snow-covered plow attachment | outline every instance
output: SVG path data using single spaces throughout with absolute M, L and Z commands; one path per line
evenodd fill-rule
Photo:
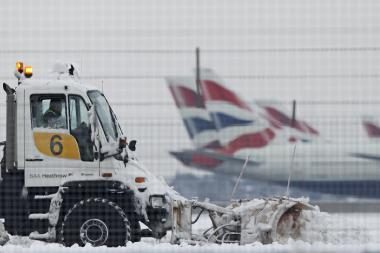
M 248 201 L 236 201 L 226 207 L 220 207 L 210 203 L 194 201 L 178 202 L 174 204 L 173 211 L 173 225 L 171 243 L 177 243 L 182 241 L 193 242 L 224 243 L 237 243 L 242 245 L 256 242 L 260 242 L 264 244 L 268 243 L 285 241 L 290 238 L 297 239 L 301 237 L 301 227 L 305 221 L 300 219 L 302 211 L 309 210 L 319 210 L 309 204 L 307 199 L 270 198 L 268 199 L 256 199 Z M 211 227 L 200 234 L 193 234 L 192 225 L 196 223 L 204 212 L 208 212 L 213 227 Z M 196 218 L 192 220 L 193 214 L 197 213 Z

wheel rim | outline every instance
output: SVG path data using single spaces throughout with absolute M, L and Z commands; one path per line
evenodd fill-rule
M 81 240 L 84 244 L 89 243 L 93 245 L 94 246 L 99 246 L 103 245 L 107 241 L 109 234 L 109 230 L 107 226 L 102 220 L 96 219 L 90 219 L 85 221 L 82 225 L 80 229 L 80 238 Z

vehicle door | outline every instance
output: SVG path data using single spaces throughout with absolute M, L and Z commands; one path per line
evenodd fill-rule
M 100 140 L 101 144 L 101 154 L 102 158 L 100 164 L 100 175 L 114 175 L 113 173 L 115 170 L 124 168 L 124 164 L 121 160 L 123 159 L 118 155 L 111 155 L 115 154 L 115 150 L 119 144 L 119 139 L 123 134 L 119 125 L 117 119 L 108 102 L 104 95 L 98 91 L 89 91 L 88 95 L 91 101 L 95 106 L 97 117 L 99 121 L 99 126 L 102 130 L 99 135 Z
M 89 129 L 89 122 L 86 103 L 84 102 L 83 98 L 77 95 L 69 95 L 64 92 L 53 94 L 31 94 L 25 97 L 30 100 L 30 121 L 25 121 L 25 138 L 26 142 L 25 147 L 25 183 L 27 187 L 51 187 L 58 186 L 69 177 L 80 178 L 78 177 L 95 178 L 99 174 L 99 162 L 95 160 L 93 155 Z

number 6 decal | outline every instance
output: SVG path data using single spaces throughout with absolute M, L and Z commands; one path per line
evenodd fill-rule
M 34 132 L 33 137 L 35 145 L 39 152 L 47 156 L 56 158 L 65 159 L 72 159 L 77 160 L 81 159 L 80 154 L 78 143 L 72 135 L 65 133 L 54 133 L 38 132 Z
M 63 146 L 61 142 L 59 141 L 62 141 L 62 137 L 58 135 L 53 135 L 50 140 L 50 149 L 51 153 L 55 155 L 56 156 L 60 155 L 63 151 Z

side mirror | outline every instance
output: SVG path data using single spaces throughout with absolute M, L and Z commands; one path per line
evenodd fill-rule
M 137 142 L 136 140 L 132 140 L 131 142 L 130 140 L 128 147 L 131 151 L 135 151 L 136 150 L 136 146 Z

